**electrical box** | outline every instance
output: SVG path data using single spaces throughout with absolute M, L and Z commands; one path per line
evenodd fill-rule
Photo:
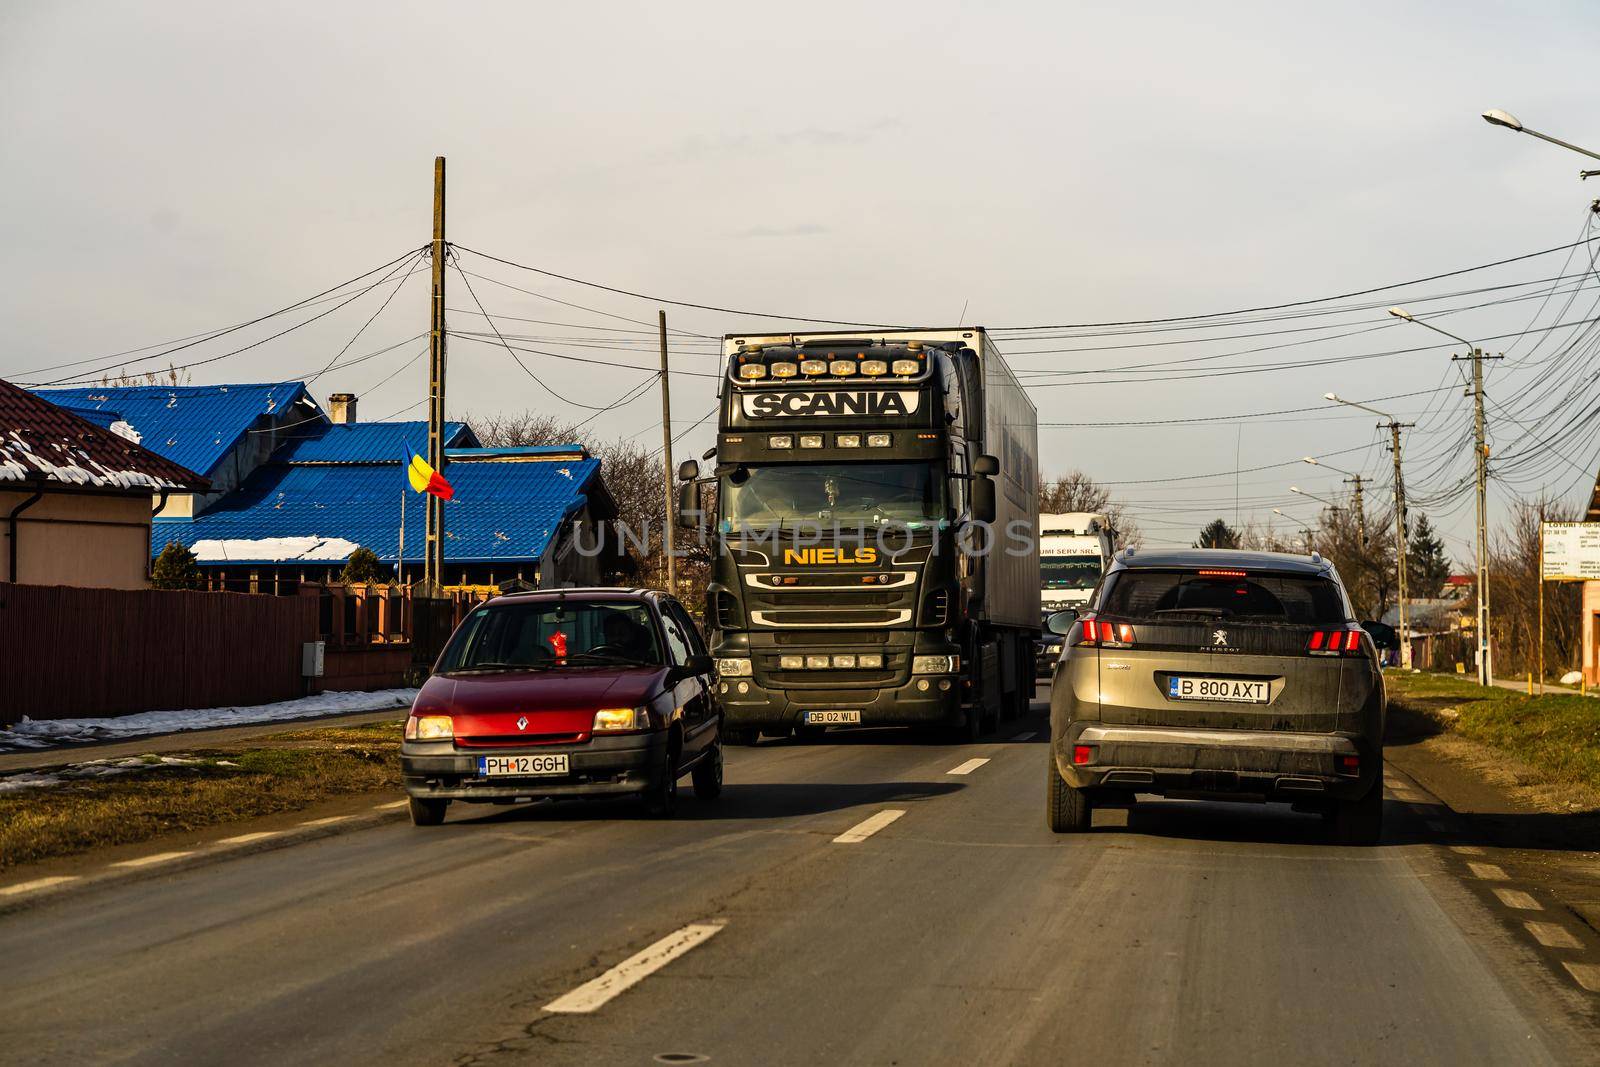
M 302 676 L 310 678 L 315 677 L 322 677 L 324 673 L 325 641 L 303 642 L 302 651 Z

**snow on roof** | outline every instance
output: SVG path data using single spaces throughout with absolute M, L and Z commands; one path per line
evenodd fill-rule
M 344 562 L 360 545 L 344 538 L 311 536 L 278 536 L 252 539 L 210 539 L 196 541 L 191 548 L 199 561 L 209 563 L 233 561 L 275 561 Z
M 7 382 L 0 381 L 0 482 L 44 481 L 96 488 L 146 490 L 206 488 L 206 479 L 109 429 L 102 427 Z

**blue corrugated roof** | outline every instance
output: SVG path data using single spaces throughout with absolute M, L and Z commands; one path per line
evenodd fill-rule
M 156 520 L 152 534 L 152 552 L 157 555 L 172 540 L 192 547 L 199 541 L 261 542 L 280 538 L 335 538 L 372 548 L 385 562 L 396 559 L 401 499 L 406 503 L 407 563 L 423 558 L 424 497 L 409 490 L 397 454 L 392 462 L 345 465 L 269 465 L 254 473 L 242 487 L 193 520 Z M 564 519 L 583 504 L 601 466 L 597 459 L 487 459 L 453 461 L 445 472 L 455 491 L 455 499 L 445 505 L 445 558 L 463 563 L 539 559 Z M 263 546 L 229 545 L 228 559 L 243 563 L 276 563 L 282 555 L 282 542 Z
M 273 458 L 277 463 L 354 463 L 399 462 L 405 448 L 425 457 L 427 450 L 427 421 L 343 424 L 321 424 L 305 427 L 306 437 L 285 444 Z M 446 447 L 471 447 L 477 445 L 477 438 L 465 423 L 447 422 L 445 436 Z
M 111 386 L 39 391 L 38 395 L 59 405 L 115 411 L 141 435 L 143 446 L 193 471 L 207 475 L 262 415 L 281 412 L 307 393 L 303 384 L 297 381 L 259 384 L 187 386 Z
M 104 429 L 109 429 L 113 424 L 121 419 L 121 415 L 117 411 L 95 408 L 83 407 L 57 402 L 57 406 Z

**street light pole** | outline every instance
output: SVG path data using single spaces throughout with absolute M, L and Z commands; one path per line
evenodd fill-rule
M 1360 403 L 1343 399 L 1333 393 L 1327 393 L 1324 398 L 1330 401 L 1350 406 L 1376 414 L 1387 420 L 1386 424 L 1391 433 L 1391 448 L 1394 458 L 1394 499 L 1397 581 L 1398 633 L 1400 637 L 1400 666 L 1406 670 L 1412 669 L 1412 653 L 1408 627 L 1407 588 L 1408 555 L 1407 550 L 1407 530 L 1401 448 L 1401 430 L 1415 424 L 1406 424 L 1379 410 Z
M 1343 483 L 1353 485 L 1353 506 L 1355 510 L 1360 544 L 1364 549 L 1368 540 L 1365 525 L 1365 518 L 1363 500 L 1363 485 L 1368 480 L 1364 476 L 1321 461 L 1314 457 L 1306 456 L 1302 460 L 1311 465 L 1322 467 L 1347 476 Z
M 1474 435 L 1477 542 L 1476 549 L 1478 621 L 1478 680 L 1482 686 L 1493 686 L 1493 673 L 1490 598 L 1487 549 L 1487 463 L 1489 452 L 1486 440 L 1482 361 L 1499 356 L 1488 356 L 1472 342 L 1415 317 L 1403 308 L 1393 307 L 1387 310 L 1390 315 L 1425 327 L 1465 345 L 1470 353 L 1466 356 L 1451 356 L 1452 361 L 1468 360 L 1472 362 L 1472 383 L 1470 393 L 1474 400 Z
M 1520 132 L 1595 159 L 1600 160 L 1600 154 L 1524 126 L 1516 117 L 1500 109 L 1491 109 L 1481 114 L 1483 118 L 1492 125 L 1499 126 Z M 1596 176 L 1600 176 L 1600 170 L 1580 171 L 1580 179 Z

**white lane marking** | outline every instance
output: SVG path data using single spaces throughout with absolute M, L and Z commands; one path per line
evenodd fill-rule
M 1600 993 L 1600 965 L 1585 963 L 1564 962 L 1563 965 L 1578 984 L 1588 991 Z
M 244 834 L 221 839 L 216 843 L 222 845 L 240 845 L 281 835 L 285 831 L 263 831 Z
M 1023 732 L 1012 737 L 1011 740 L 1015 742 L 1027 741 L 1037 736 L 1035 731 Z
M 1447 824 L 1440 820 L 1425 820 L 1426 827 L 1432 831 L 1440 833 L 1449 833 L 1453 832 L 1452 828 Z
M 988 758 L 975 758 L 968 760 L 946 772 L 947 775 L 966 775 L 979 768 L 991 760 Z
M 860 843 L 886 827 L 905 814 L 905 810 L 895 809 L 886 809 L 876 813 L 833 839 L 833 843 Z
M 0 896 L 13 896 L 40 890 L 78 880 L 78 876 L 51 876 L 37 879 L 5 887 L 0 889 Z
M 1549 948 L 1577 949 L 1582 947 L 1581 942 L 1564 927 L 1557 923 L 1526 921 L 1524 924 L 1529 933 L 1543 946 Z
M 374 810 L 390 810 L 407 806 L 409 802 L 408 798 L 390 803 L 377 805 Z
M 1492 890 L 1504 906 L 1518 910 L 1541 911 L 1543 906 L 1528 893 L 1518 890 L 1499 888 Z
M 192 855 L 192 851 L 175 851 L 152 855 L 110 864 L 111 867 L 128 868 L 139 867 L 171 861 Z
M 1467 865 L 1474 876 L 1482 880 L 1491 881 L 1508 881 L 1508 874 L 1499 866 L 1494 864 L 1469 862 Z
M 1484 855 L 1484 849 L 1478 846 L 1451 846 L 1451 851 L 1464 855 Z
M 298 825 L 305 827 L 310 827 L 327 825 L 347 820 L 353 817 L 349 815 L 327 817 L 303 822 Z
M 595 978 L 545 1005 L 543 1011 L 555 1013 L 588 1013 L 596 1010 L 643 979 L 724 929 L 722 922 L 689 925 L 665 937 Z

